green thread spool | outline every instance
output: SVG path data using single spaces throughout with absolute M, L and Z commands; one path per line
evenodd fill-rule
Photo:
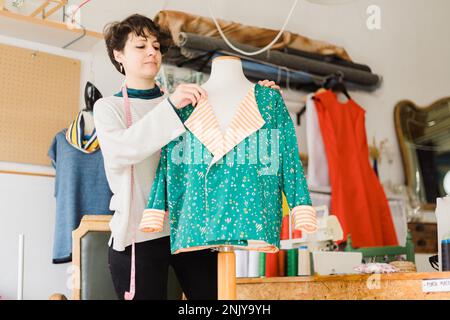
M 261 277 L 265 277 L 265 273 L 266 257 L 266 253 L 261 252 L 259 256 L 259 276 Z
M 297 276 L 298 260 L 298 253 L 297 249 L 291 249 L 287 250 L 287 262 L 286 267 L 287 265 L 287 270 L 286 275 L 289 276 Z

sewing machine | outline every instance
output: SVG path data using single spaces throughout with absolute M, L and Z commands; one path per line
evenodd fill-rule
M 285 250 L 297 248 L 301 246 L 307 246 L 310 251 L 334 251 L 337 247 L 335 241 L 343 240 L 343 230 L 336 216 L 332 215 L 329 215 L 329 210 L 327 206 L 319 206 L 315 207 L 318 225 L 318 229 L 315 233 L 311 234 L 302 233 L 302 238 L 292 239 L 292 216 L 289 220 L 289 232 L 290 238 L 287 240 L 280 240 L 280 249 Z

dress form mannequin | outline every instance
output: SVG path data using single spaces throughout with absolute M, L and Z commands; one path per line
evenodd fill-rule
M 208 93 L 208 100 L 214 111 L 222 131 L 225 132 L 232 119 L 237 108 L 246 95 L 253 84 L 245 76 L 243 72 L 241 58 L 230 56 L 222 56 L 213 59 L 210 77 L 202 86 Z
M 202 86 L 208 93 L 208 101 L 212 108 L 216 116 L 223 133 L 225 132 L 233 117 L 237 108 L 245 97 L 250 89 L 253 85 L 245 76 L 243 72 L 241 59 L 230 56 L 216 57 L 212 62 L 212 67 L 210 77 Z M 232 246 L 224 246 L 219 247 L 218 262 L 218 300 L 236 300 L 236 262 L 235 253 Z

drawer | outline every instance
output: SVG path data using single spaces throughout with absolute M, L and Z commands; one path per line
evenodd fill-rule
M 411 232 L 414 244 L 415 249 L 415 253 L 437 253 L 438 249 L 437 240 L 437 223 L 408 223 L 408 228 Z

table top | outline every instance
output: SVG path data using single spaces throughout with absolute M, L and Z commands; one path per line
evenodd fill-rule
M 312 276 L 282 277 L 271 277 L 249 278 L 237 278 L 236 281 L 237 284 L 266 283 L 287 282 L 285 283 L 300 282 L 315 282 L 338 281 L 357 281 L 366 280 L 374 274 L 351 274 L 349 275 L 330 275 L 322 276 L 318 275 Z M 420 280 L 443 279 L 450 278 L 450 272 L 397 272 L 398 273 L 379 274 L 382 280 Z

